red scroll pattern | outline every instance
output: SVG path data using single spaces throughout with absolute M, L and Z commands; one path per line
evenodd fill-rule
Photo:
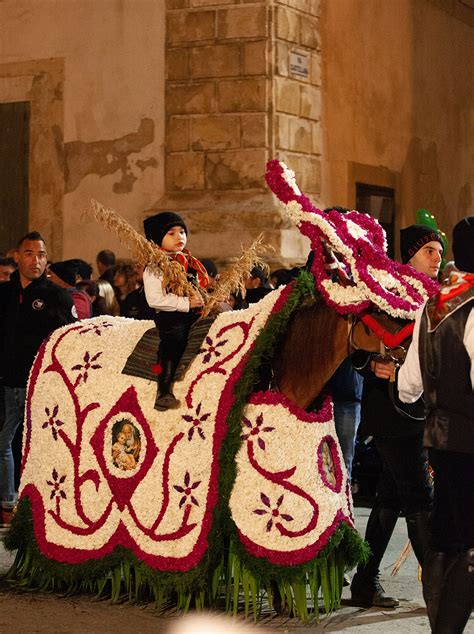
M 352 525 L 347 475 L 336 437 L 332 413 L 332 404 L 328 398 L 319 412 L 310 414 L 302 410 L 278 393 L 260 393 L 253 396 L 245 414 L 243 444 L 237 458 L 238 474 L 231 497 L 231 511 L 242 541 L 250 553 L 281 565 L 295 565 L 312 559 L 326 543 L 342 520 Z M 329 480 L 326 461 L 330 466 L 334 481 Z M 322 460 L 322 445 L 327 458 Z
M 37 356 L 29 381 L 21 496 L 29 496 L 32 503 L 36 539 L 43 554 L 59 561 L 76 563 L 106 555 L 119 545 L 126 546 L 151 567 L 172 571 L 189 570 L 199 562 L 207 548 L 207 540 L 218 495 L 219 451 L 226 432 L 226 419 L 233 401 L 225 387 L 238 381 L 246 357 L 281 292 L 277 290 L 262 309 L 231 314 L 216 321 L 203 348 L 182 382 L 177 384 L 175 392 L 183 405 L 178 411 L 158 412 L 153 409 L 156 384 L 121 374 L 120 369 L 134 344 L 151 323 L 117 319 L 96 318 L 56 331 Z M 133 469 L 121 470 L 112 462 L 113 430 L 123 423 L 131 429 L 137 457 Z

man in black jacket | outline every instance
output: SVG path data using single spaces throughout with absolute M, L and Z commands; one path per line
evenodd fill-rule
M 426 467 L 427 452 L 423 447 L 423 432 L 424 422 L 422 413 L 418 422 L 405 418 L 395 409 L 389 396 L 388 385 L 377 373 L 379 366 L 384 365 L 373 355 L 365 356 L 364 363 L 355 363 L 357 368 L 367 362 L 366 371 L 362 372 L 365 378 L 362 405 L 362 427 L 365 435 L 372 435 L 382 463 L 382 470 L 377 487 L 376 498 L 367 525 L 365 536 L 371 550 L 367 563 L 359 566 L 351 584 L 352 603 L 365 607 L 376 606 L 386 608 L 396 607 L 399 603 L 396 598 L 386 595 L 378 579 L 380 565 L 401 511 L 405 516 L 408 534 L 415 554 L 420 564 L 423 565 L 429 537 L 429 519 L 432 506 L 432 492 Z M 412 225 L 400 231 L 402 263 L 411 265 L 416 271 L 435 279 L 438 274 L 444 246 L 440 234 L 432 228 L 421 225 Z
M 14 256 L 19 269 L 11 275 L 10 281 L 0 285 L 0 375 L 5 397 L 5 419 L 0 435 L 0 493 L 2 508 L 1 525 L 8 525 L 16 502 L 16 496 L 14 484 L 14 462 L 12 450 L 12 443 L 16 430 L 23 421 L 28 376 L 35 356 L 42 342 L 52 331 L 61 326 L 75 321 L 74 303 L 67 292 L 47 279 L 45 275 L 47 256 L 44 240 L 38 232 L 31 232 L 21 239 Z

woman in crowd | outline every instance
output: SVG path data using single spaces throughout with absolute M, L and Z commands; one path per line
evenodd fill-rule
M 114 278 L 114 284 L 116 295 L 120 308 L 120 316 L 126 316 L 124 310 L 127 304 L 126 302 L 127 298 L 137 287 L 137 276 L 133 266 L 130 264 L 120 264 L 115 267 Z
M 105 306 L 105 314 L 113 316 L 118 316 L 120 313 L 120 308 L 114 292 L 114 290 L 110 283 L 105 280 L 99 279 L 97 283 L 99 295 L 104 300 Z

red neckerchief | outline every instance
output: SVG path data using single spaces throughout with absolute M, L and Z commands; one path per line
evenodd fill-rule
M 467 291 L 470 287 L 474 285 L 474 274 L 466 273 L 453 273 L 450 277 L 448 285 L 442 287 L 438 294 L 436 306 L 437 310 L 441 309 L 444 303 L 451 300 L 458 295 Z
M 191 253 L 186 249 L 176 253 L 163 250 L 170 258 L 180 263 L 186 271 L 190 268 L 196 271 L 198 285 L 205 289 L 209 285 L 209 280 L 207 272 L 205 268 L 199 260 L 191 255 Z

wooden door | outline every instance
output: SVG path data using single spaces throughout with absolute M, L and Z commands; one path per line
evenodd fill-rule
M 28 232 L 28 216 L 29 198 L 28 194 L 29 166 L 29 132 L 30 106 L 29 102 L 18 102 L 14 103 L 0 103 L 0 252 L 5 252 L 16 245 L 19 239 Z

